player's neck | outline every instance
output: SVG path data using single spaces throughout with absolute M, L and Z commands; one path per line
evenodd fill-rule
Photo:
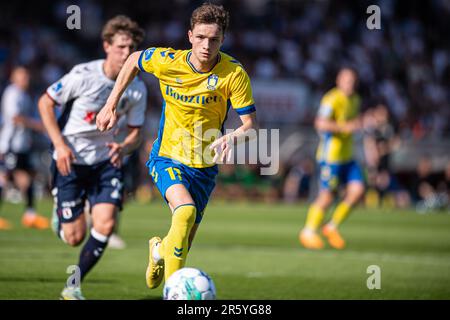
M 103 71 L 106 77 L 114 81 L 115 81 L 117 77 L 120 70 L 116 70 L 108 61 L 106 59 L 102 66 Z
M 28 88 L 25 86 L 21 85 L 17 83 L 13 83 L 13 85 L 21 91 L 26 92 Z
M 219 58 L 219 54 L 213 59 L 210 62 L 206 63 L 202 63 L 196 58 L 194 54 L 191 54 L 189 58 L 189 62 L 194 66 L 196 70 L 203 73 L 211 71 L 217 63 Z

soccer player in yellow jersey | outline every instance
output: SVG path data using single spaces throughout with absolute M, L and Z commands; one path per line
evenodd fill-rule
M 146 274 L 147 287 L 156 288 L 161 283 L 163 276 L 167 280 L 172 273 L 184 266 L 187 254 L 202 217 L 210 195 L 215 185 L 215 178 L 218 172 L 216 162 L 230 159 L 232 144 L 245 140 L 245 136 L 256 127 L 256 112 L 249 78 L 242 65 L 232 57 L 220 52 L 229 18 L 227 11 L 221 6 L 205 3 L 192 12 L 190 29 L 188 35 L 192 50 L 175 50 L 171 48 L 149 48 L 131 55 L 122 69 L 107 103 L 97 117 L 98 130 L 109 130 L 116 121 L 116 110 L 117 102 L 126 87 L 139 71 L 152 73 L 159 79 L 161 91 L 164 101 L 158 136 L 153 145 L 147 165 L 153 181 L 172 211 L 171 227 L 163 240 L 154 236 L 149 242 L 149 263 Z M 231 133 L 222 136 L 221 131 L 230 106 L 240 115 L 242 125 Z
M 321 249 L 325 246 L 317 230 L 321 225 L 326 211 L 333 202 L 336 191 L 340 185 L 346 185 L 345 197 L 337 206 L 330 221 L 322 227 L 322 232 L 332 247 L 338 249 L 345 248 L 345 242 L 338 231 L 338 227 L 348 215 L 351 209 L 364 193 L 364 181 L 362 172 L 359 166 L 353 158 L 353 133 L 361 128 L 359 116 L 360 97 L 354 92 L 358 76 L 352 68 L 342 68 L 338 73 L 335 88 L 326 93 L 322 99 L 315 123 L 315 127 L 320 136 L 320 143 L 318 147 L 316 158 L 320 168 L 320 189 L 317 197 L 309 208 L 306 223 L 299 236 L 300 244 L 309 249 Z

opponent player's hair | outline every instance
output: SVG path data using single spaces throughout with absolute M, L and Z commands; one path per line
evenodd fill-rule
M 225 10 L 223 6 L 216 5 L 208 2 L 204 2 L 203 5 L 199 7 L 194 10 L 191 17 L 190 24 L 191 30 L 193 30 L 195 25 L 200 23 L 207 24 L 211 24 L 216 23 L 220 28 L 224 35 L 228 27 L 229 21 L 229 13 Z
M 143 39 L 145 34 L 143 29 L 139 27 L 138 23 L 132 20 L 128 17 L 124 15 L 118 15 L 113 18 L 107 21 L 103 28 L 102 33 L 102 39 L 107 42 L 111 44 L 113 38 L 115 34 L 119 33 L 123 33 L 128 34 L 132 38 L 133 42 L 136 47 L 141 43 Z

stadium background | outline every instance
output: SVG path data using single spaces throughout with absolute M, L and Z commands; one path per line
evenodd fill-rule
M 394 181 L 383 194 L 375 191 L 385 176 L 368 175 L 372 188 L 355 214 L 362 213 L 363 217 L 355 218 L 356 223 L 388 223 L 391 212 L 408 212 L 406 220 L 420 228 L 429 224 L 430 234 L 442 232 L 440 252 L 442 259 L 435 263 L 445 269 L 449 264 L 448 229 L 448 203 L 450 167 L 450 55 L 448 22 L 450 17 L 450 2 L 445 0 L 425 1 L 307 1 L 232 0 L 215 2 L 223 4 L 231 13 L 230 27 L 222 50 L 238 59 L 245 67 L 251 78 L 260 122 L 263 128 L 280 129 L 280 172 L 274 176 L 259 176 L 258 165 L 222 166 L 218 186 L 212 201 L 218 217 L 226 217 L 224 204 L 236 202 L 245 207 L 247 203 L 266 203 L 290 218 L 284 222 L 295 226 L 294 236 L 304 220 L 304 205 L 315 193 L 314 153 L 318 140 L 312 124 L 321 96 L 334 85 L 335 72 L 342 64 L 352 64 L 360 74 L 360 91 L 367 125 L 365 133 L 357 136 L 357 158 L 368 167 L 368 153 L 363 147 L 365 138 L 370 135 L 374 108 L 381 103 L 388 107 L 390 118 L 388 126 L 393 132 L 389 137 L 388 181 Z M 170 0 L 164 1 L 72 1 L 42 1 L 38 4 L 17 0 L 0 4 L 0 93 L 6 87 L 11 69 L 18 64 L 27 66 L 31 71 L 31 95 L 35 102 L 41 93 L 75 64 L 103 57 L 100 34 L 103 22 L 117 14 L 126 14 L 136 20 L 146 30 L 146 38 L 141 46 L 169 46 L 175 48 L 189 48 L 186 35 L 190 12 L 203 1 Z M 129 173 L 134 185 L 132 195 L 137 201 L 136 208 L 163 211 L 157 191 L 152 189 L 144 168 L 150 146 L 156 134 L 161 108 L 161 100 L 156 80 L 149 75 L 141 75 L 150 90 L 144 144 L 134 158 L 136 171 Z M 36 180 L 43 210 L 49 210 L 47 137 L 35 135 L 33 161 L 39 170 Z M 81 30 L 66 29 L 66 7 L 75 3 L 81 8 Z M 367 7 L 376 3 L 381 9 L 381 30 L 370 30 L 366 27 Z M 22 198 L 13 187 L 4 195 L 10 203 L 0 210 L 14 212 Z M 124 217 L 124 235 L 131 234 L 136 222 L 131 214 Z M 427 180 L 434 189 L 426 198 L 419 192 L 420 182 Z M 16 296 L 4 288 L 1 297 L 26 298 L 25 294 Z M 228 128 L 236 126 L 237 118 L 231 116 L 227 123 Z M 450 297 L 448 290 L 434 292 L 439 297 Z M 388 243 L 378 243 L 380 253 L 388 249 Z M 367 212 L 382 213 L 376 218 L 365 216 Z M 425 169 L 425 178 L 418 168 L 420 162 Z M 415 217 L 416 213 L 431 213 L 423 217 Z M 251 244 L 253 240 L 242 239 L 244 243 Z M 320 292 L 312 298 L 325 297 Z M 444 283 L 449 280 L 448 267 Z M 0 280 L 10 279 L 5 273 Z M 249 215 L 254 211 L 246 206 Z M 3 253 L 2 264 L 7 264 Z M 380 194 L 386 196 L 378 202 Z M 161 212 L 161 219 L 168 217 Z M 6 237 L 2 241 L 6 249 Z

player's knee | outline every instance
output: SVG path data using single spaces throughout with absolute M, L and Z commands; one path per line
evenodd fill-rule
M 103 235 L 109 236 L 110 235 L 113 233 L 115 224 L 115 220 L 113 219 L 105 219 L 100 222 L 95 224 L 95 230 L 99 233 Z
M 355 183 L 352 187 L 352 192 L 356 198 L 357 196 L 358 198 L 362 196 L 365 190 L 365 187 L 363 183 Z
M 20 175 L 19 173 L 14 176 L 14 179 L 17 186 L 20 190 L 22 192 L 26 192 L 26 191 L 29 187 L 31 184 L 31 180 L 29 176 L 24 172 L 20 172 Z
M 322 199 L 321 201 L 317 201 L 315 204 L 315 206 L 323 210 L 327 210 L 330 206 L 332 202 L 333 201 L 328 200 L 324 200 Z
M 332 204 L 333 200 L 333 195 L 327 191 L 325 192 L 321 192 L 316 200 L 314 204 L 323 210 L 325 210 Z
M 64 232 L 64 239 L 67 244 L 71 246 L 75 247 L 81 244 L 83 241 L 85 237 L 85 232 L 75 231 L 77 230 L 74 231 Z
M 352 183 L 348 191 L 348 193 L 346 197 L 347 198 L 347 202 L 351 204 L 352 205 L 360 200 L 363 194 L 364 194 L 365 188 L 364 184 L 360 183 Z
M 363 195 L 366 189 L 364 185 L 362 183 L 360 187 L 360 188 L 358 192 L 359 192 L 359 198 Z

